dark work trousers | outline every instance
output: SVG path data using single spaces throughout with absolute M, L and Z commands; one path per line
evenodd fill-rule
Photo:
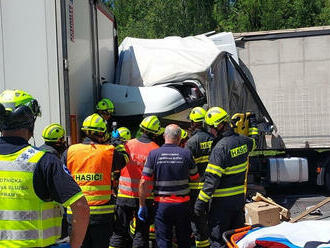
M 199 216 L 197 217 L 194 213 L 194 205 L 197 198 L 200 190 L 193 189 L 190 194 L 191 196 L 190 204 L 191 218 L 191 226 L 192 230 L 195 240 L 196 248 L 204 247 L 208 247 L 210 246 L 208 230 L 208 217 L 207 215 Z
M 155 220 L 156 242 L 158 248 L 172 248 L 173 230 L 173 226 L 175 229 L 175 233 L 177 241 L 178 248 L 190 248 L 190 236 L 191 232 L 190 223 L 189 202 L 182 203 L 157 203 L 156 206 Z
M 152 201 L 145 201 L 148 208 L 148 217 L 146 222 L 143 222 L 137 217 L 138 207 L 123 206 L 117 205 L 115 213 L 115 217 L 114 232 L 110 240 L 110 247 L 120 248 L 124 248 L 129 247 L 130 240 L 129 229 L 130 222 L 135 216 L 136 220 L 135 234 L 133 238 L 132 248 L 148 248 L 149 238 L 149 228 L 153 221 L 153 215 L 154 217 L 153 210 Z
M 243 207 L 241 208 L 235 209 L 235 207 L 231 208 L 223 208 L 220 203 L 216 198 L 213 198 L 212 201 L 210 210 L 209 215 L 209 225 L 210 231 L 211 247 L 214 248 L 226 247 L 224 241 L 222 237 L 223 232 L 229 230 L 243 227 L 245 218 L 244 214 Z
M 89 223 L 85 237 L 82 245 L 81 248 L 108 248 L 111 235 L 113 231 L 114 215 L 115 214 L 109 214 L 103 215 L 99 214 L 101 215 L 92 215 L 91 214 Z M 69 229 L 69 234 L 71 234 L 72 228 L 72 215 L 68 215 Z

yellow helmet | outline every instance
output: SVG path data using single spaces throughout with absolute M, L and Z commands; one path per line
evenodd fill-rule
M 186 130 L 182 129 L 181 130 L 181 139 L 183 139 L 187 138 L 188 134 Z
M 3 118 L 0 129 L 7 130 L 19 128 L 32 128 L 34 124 L 36 117 L 41 115 L 40 108 L 38 101 L 31 96 L 31 95 L 24 91 L 20 90 L 4 90 L 0 95 L 1 114 Z
M 161 127 L 160 126 L 160 122 L 157 116 L 153 115 L 151 116 L 149 116 L 143 119 L 139 126 L 142 130 L 158 135 L 160 134 Z
M 100 100 L 97 104 L 96 109 L 99 110 L 104 111 L 108 111 L 109 113 L 113 113 L 114 111 L 114 106 L 111 100 L 106 98 L 104 98 Z
M 204 109 L 201 107 L 197 107 L 193 108 L 189 115 L 189 119 L 194 122 L 203 122 L 204 120 L 205 115 L 206 113 L 205 109 Z
M 65 130 L 63 128 L 60 124 L 54 124 L 54 123 L 45 127 L 42 133 L 42 138 L 43 136 L 44 141 L 49 142 L 56 142 L 63 138 L 65 134 Z
M 86 118 L 83 123 L 81 130 L 85 132 L 90 132 L 88 131 L 99 133 L 105 133 L 107 130 L 107 126 L 106 122 L 99 114 L 95 113 Z M 92 132 L 91 134 L 93 134 Z
M 229 121 L 229 116 L 227 112 L 223 109 L 219 107 L 212 107 L 206 112 L 205 119 L 206 124 L 210 126 L 217 127 L 220 123 Z
M 129 129 L 125 127 L 121 127 L 117 129 L 118 132 L 120 137 L 126 141 L 131 139 L 131 133 Z

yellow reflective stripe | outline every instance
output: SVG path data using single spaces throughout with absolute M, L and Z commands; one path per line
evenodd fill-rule
M 189 188 L 192 189 L 202 189 L 202 188 L 204 184 L 203 182 L 190 182 L 189 184 Z
M 217 176 L 221 177 L 225 170 L 223 169 L 219 166 L 212 164 L 208 164 L 206 169 L 205 172 L 210 172 L 208 173 L 219 175 Z
M 101 206 L 89 206 L 90 210 L 90 214 L 107 214 L 114 213 L 115 205 L 103 205 Z M 68 207 L 67 210 L 67 214 L 72 214 L 72 211 L 70 207 Z
M 65 202 L 62 204 L 64 207 L 68 207 L 69 206 L 78 200 L 82 197 L 84 196 L 82 192 L 81 191 L 79 192 L 70 198 Z
M 244 185 L 239 185 L 241 186 L 237 186 L 228 188 L 220 189 L 216 189 L 213 195 L 213 197 L 223 197 L 236 195 L 240 194 L 244 194 Z
M 10 154 L 2 155 L 1 153 L 0 158 L 0 160 L 3 161 L 14 161 L 18 156 L 24 152 L 29 148 L 31 147 L 29 146 L 26 147 L 14 153 Z
M 201 247 L 206 247 L 210 246 L 210 244 L 209 240 L 205 240 L 201 241 L 196 240 L 195 242 L 196 244 L 196 248 Z
M 225 168 L 225 170 L 224 174 L 228 174 L 226 175 L 233 174 L 237 174 L 242 172 L 246 170 L 248 163 L 248 161 L 245 162 L 241 164 Z
M 80 188 L 84 191 L 107 191 L 111 190 L 111 186 L 109 185 L 98 185 L 94 186 L 80 186 Z
M 90 206 L 90 214 L 109 214 L 114 213 L 115 205 L 106 205 L 102 206 Z
M 36 154 L 32 156 L 28 161 L 28 162 L 33 163 L 37 163 L 42 157 L 45 153 L 45 151 L 39 151 L 35 153 Z
M 107 194 L 109 195 L 94 195 L 90 196 L 86 195 L 85 196 L 88 202 L 92 201 L 105 200 L 110 200 L 111 196 L 111 194 Z
M 255 139 L 251 139 L 253 140 L 253 146 L 251 151 L 254 151 L 256 148 L 256 143 Z
M 209 196 L 201 190 L 200 191 L 198 197 L 198 199 L 203 200 L 201 201 L 207 202 L 212 198 Z
M 222 173 L 224 173 L 225 170 L 221 167 L 217 165 L 211 164 L 209 163 L 207 166 L 207 168 L 211 168 L 215 170 L 218 170 Z
M 203 163 L 208 162 L 209 158 L 209 157 L 207 154 L 206 156 L 198 157 L 199 158 L 194 158 L 194 162 L 197 164 L 198 163 Z
M 136 197 L 132 196 L 119 193 L 118 192 L 117 197 L 130 198 L 137 199 L 140 197 Z M 145 199 L 152 199 L 155 197 L 151 196 L 149 196 Z

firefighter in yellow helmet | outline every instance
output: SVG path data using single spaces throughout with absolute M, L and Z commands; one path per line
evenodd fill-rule
M 255 140 L 235 133 L 230 125 L 230 119 L 228 113 L 223 109 L 219 107 L 212 107 L 206 112 L 205 119 L 206 124 L 209 125 L 212 134 L 216 137 L 213 142 L 213 146 L 204 176 L 204 183 L 195 204 L 194 211 L 197 216 L 201 216 L 209 213 L 209 222 L 211 247 L 220 247 L 225 244 L 222 239 L 222 233 L 227 230 L 244 226 L 244 214 L 243 210 L 245 202 L 245 175 L 248 164 L 248 155 L 255 147 Z M 211 204 L 209 210 L 209 203 L 212 198 Z
M 8 179 L 0 182 L 1 191 L 0 198 L 0 220 L 1 232 L 0 247 L 48 247 L 54 244 L 61 234 L 61 211 L 60 204 L 71 207 L 76 224 L 73 228 L 70 243 L 73 248 L 80 247 L 87 228 L 89 217 L 89 208 L 79 186 L 75 183 L 67 169 L 56 156 L 31 146 L 27 141 L 32 137 L 37 116 L 40 116 L 40 108 L 37 100 L 26 92 L 19 90 L 6 90 L 0 94 L 0 129 L 2 133 L 0 140 L 0 177 Z
M 102 118 L 108 122 L 110 120 L 111 116 L 114 111 L 114 106 L 111 100 L 107 98 L 102 98 L 97 104 L 96 108 L 97 112 Z
M 58 157 L 61 158 L 62 153 L 67 149 L 67 144 L 65 140 L 65 130 L 60 124 L 54 123 L 45 127 L 42 133 L 42 137 L 45 143 L 41 146 L 39 148 L 46 151 L 54 154 Z
M 191 209 L 193 213 L 194 204 L 196 200 L 200 190 L 203 184 L 205 171 L 211 151 L 211 148 L 214 137 L 204 127 L 204 121 L 206 110 L 201 107 L 194 107 L 190 113 L 189 118 L 191 122 L 191 126 L 192 134 L 188 140 L 185 146 L 187 148 L 191 151 L 200 176 L 199 181 L 195 182 L 190 182 L 189 186 L 191 190 Z M 209 247 L 210 245 L 208 231 L 207 215 L 198 216 L 192 215 L 191 222 L 192 229 L 194 236 L 195 240 L 195 244 L 197 248 L 202 247 Z
M 109 137 L 105 120 L 99 115 L 95 113 L 87 117 L 84 121 L 81 129 L 87 137 L 82 143 L 71 145 L 63 155 L 63 159 L 66 163 L 68 168 L 71 172 L 73 179 L 78 183 L 87 199 L 90 210 L 90 220 L 86 235 L 82 247 L 85 248 L 108 248 L 110 236 L 112 232 L 114 219 L 114 204 L 111 200 L 111 175 L 112 171 L 119 170 L 123 168 L 126 164 L 125 156 L 112 145 L 107 144 Z M 68 218 L 70 226 L 75 226 L 71 219 L 71 209 L 68 207 Z
M 134 215 L 136 221 L 136 227 L 133 239 L 133 247 L 147 247 L 149 236 L 149 227 L 152 222 L 152 215 L 144 222 L 137 218 L 137 213 L 139 209 L 139 196 L 138 192 L 140 179 L 142 174 L 142 170 L 150 151 L 151 151 L 160 147 L 153 141 L 162 132 L 160 122 L 156 115 L 145 117 L 140 124 L 140 127 L 142 131 L 142 136 L 127 141 L 125 145 L 130 158 L 130 160 L 124 169 L 121 170 L 119 181 L 119 187 L 116 205 L 117 205 L 116 212 L 116 221 L 113 235 L 110 242 L 110 247 L 118 247 L 123 248 L 128 247 L 127 241 L 129 238 L 129 225 Z M 152 201 L 152 197 L 148 196 L 147 205 L 151 210 Z
M 120 139 L 126 142 L 127 141 L 131 139 L 131 133 L 129 129 L 125 127 L 121 127 L 117 129 L 117 130 L 119 134 Z

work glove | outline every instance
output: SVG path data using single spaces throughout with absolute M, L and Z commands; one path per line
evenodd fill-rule
M 205 202 L 199 199 L 197 199 L 194 206 L 194 214 L 198 217 L 203 216 L 208 214 L 209 207 L 209 203 L 207 202 Z
M 146 222 L 146 221 L 148 214 L 148 210 L 146 206 L 140 206 L 140 207 L 138 211 L 138 217 L 141 221 Z

